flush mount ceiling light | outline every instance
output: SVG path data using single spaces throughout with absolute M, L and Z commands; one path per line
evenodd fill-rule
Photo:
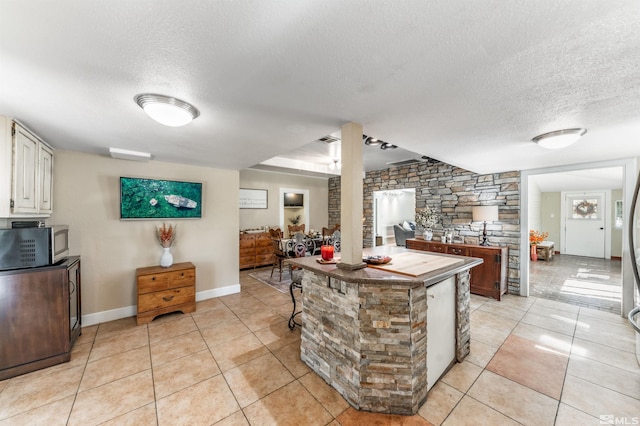
M 152 158 L 150 153 L 148 153 L 128 150 L 110 147 L 109 149 L 110 155 L 112 158 L 128 160 L 139 161 L 148 161 Z
M 198 109 L 186 102 L 175 98 L 156 94 L 139 94 L 134 97 L 135 102 L 144 110 L 146 114 L 154 120 L 164 125 L 174 127 L 184 126 L 200 115 Z
M 574 143 L 588 131 L 583 128 L 573 128 L 571 129 L 567 129 L 550 132 L 535 137 L 531 140 L 544 148 L 551 149 L 558 149 L 566 147 Z

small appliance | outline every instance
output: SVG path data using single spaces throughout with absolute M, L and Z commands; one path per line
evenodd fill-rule
M 16 227 L 0 229 L 0 270 L 28 268 L 53 265 L 65 260 L 69 253 L 69 227 L 65 225 L 39 227 L 35 226 L 29 227 Z

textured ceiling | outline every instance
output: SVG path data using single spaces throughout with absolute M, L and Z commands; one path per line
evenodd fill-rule
M 424 155 L 480 173 L 564 165 L 640 155 L 640 8 L 637 1 L 543 0 L 525 2 L 440 0 L 218 1 L 139 0 L 135 1 L 2 0 L 0 18 L 0 114 L 16 117 L 57 148 L 107 154 L 108 146 L 150 152 L 158 160 L 222 168 L 242 169 L 308 145 L 320 137 L 337 132 L 346 121 L 363 123 L 365 132 L 420 155 Z M 132 100 L 141 92 L 161 93 L 187 100 L 200 109 L 201 116 L 184 128 L 167 128 L 148 119 Z M 577 144 L 560 152 L 544 150 L 529 141 L 534 135 L 568 127 L 586 127 L 589 133 Z

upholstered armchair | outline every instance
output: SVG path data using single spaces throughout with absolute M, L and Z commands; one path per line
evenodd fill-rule
M 402 225 L 396 224 L 394 226 L 394 233 L 395 237 L 396 245 L 406 247 L 406 239 L 415 237 L 415 230 L 408 230 L 404 229 Z

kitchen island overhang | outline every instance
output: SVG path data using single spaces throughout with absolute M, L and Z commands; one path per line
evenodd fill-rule
M 301 359 L 338 392 L 356 409 L 375 412 L 411 415 L 416 413 L 426 399 L 428 390 L 448 367 L 456 361 L 460 362 L 469 354 L 470 344 L 469 301 L 470 269 L 482 263 L 481 259 L 422 252 L 393 247 L 378 247 L 365 250 L 365 255 L 379 254 L 397 256 L 403 253 L 415 253 L 418 260 L 433 261 L 437 264 L 443 257 L 454 258 L 460 261 L 416 276 L 411 276 L 370 267 L 353 271 L 339 268 L 332 264 L 319 264 L 316 257 L 292 259 L 293 263 L 304 269 L 301 350 Z M 435 309 L 435 295 L 428 294 L 436 289 L 444 289 L 451 294 L 451 321 L 443 320 L 444 326 L 450 326 L 456 340 L 451 339 L 451 359 L 439 360 L 439 370 L 428 373 L 429 349 L 435 362 L 437 352 L 442 352 L 435 341 L 429 341 L 429 330 L 435 337 L 441 320 L 426 321 L 430 302 Z

